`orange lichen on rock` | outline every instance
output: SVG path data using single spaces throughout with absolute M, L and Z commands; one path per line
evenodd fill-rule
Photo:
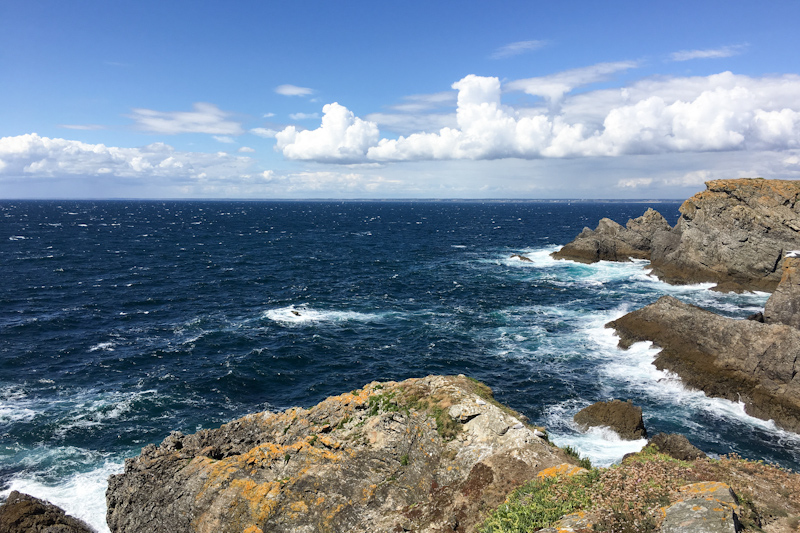
M 568 463 L 564 463 L 559 465 L 544 469 L 537 474 L 538 478 L 542 479 L 550 477 L 563 476 L 571 477 L 572 476 L 589 472 L 585 469 Z

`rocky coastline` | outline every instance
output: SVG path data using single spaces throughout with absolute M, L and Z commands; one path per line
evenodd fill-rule
M 722 532 L 761 531 L 780 533 L 800 530 L 800 474 L 736 457 L 709 458 L 682 436 L 657 434 L 641 452 L 628 455 L 614 468 L 596 469 L 569 448 L 561 449 L 548 440 L 546 429 L 529 425 L 524 416 L 497 402 L 487 386 L 463 376 L 426 376 L 399 382 L 378 382 L 326 399 L 314 407 L 252 414 L 215 428 L 187 435 L 176 432 L 126 461 L 124 473 L 110 477 L 106 496 L 108 526 L 113 533 L 160 531 L 187 532 L 439 532 L 572 531 Z M 660 349 L 653 364 L 677 374 L 683 382 L 708 394 L 744 402 L 748 413 L 800 433 L 800 251 L 800 182 L 755 179 L 714 181 L 683 204 L 675 228 L 653 209 L 623 226 L 604 218 L 595 230 L 587 229 L 552 256 L 582 262 L 648 260 L 653 274 L 670 283 L 714 282 L 719 290 L 765 290 L 773 292 L 762 314 L 750 320 L 723 317 L 668 296 L 607 324 L 619 334 L 622 349 L 647 339 Z M 0 533 L 28 531 L 82 533 L 91 529 L 48 503 L 14 492 L 0 508 Z M 647 438 L 640 408 L 622 400 L 594 403 L 574 416 L 579 427 L 609 426 L 626 439 Z
M 781 263 L 787 251 L 800 249 L 800 181 L 755 179 L 713 180 L 706 183 L 707 190 L 694 195 L 681 205 L 679 219 L 673 228 L 656 212 L 650 209 L 641 217 L 629 221 L 625 227 L 604 218 L 595 230 L 587 228 L 575 239 L 553 254 L 555 258 L 583 262 L 608 261 L 627 261 L 632 258 L 650 260 L 652 273 L 667 282 L 676 284 L 707 282 L 717 283 L 719 290 L 759 290 L 773 292 L 781 280 Z

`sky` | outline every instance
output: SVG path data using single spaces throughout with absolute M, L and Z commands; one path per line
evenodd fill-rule
M 322 198 L 682 199 L 700 191 L 710 179 L 752 177 L 800 180 L 800 1 L 701 1 L 645 2 L 611 1 L 416 1 L 187 1 L 3 0 L 0 4 L 0 198 L 198 198 L 301 199 Z

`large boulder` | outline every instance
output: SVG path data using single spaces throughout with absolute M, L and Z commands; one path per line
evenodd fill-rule
M 738 499 L 731 489 L 727 484 L 719 482 L 699 482 L 679 488 L 680 500 L 667 507 L 664 511 L 664 520 L 659 530 L 663 533 L 735 533 L 741 530 L 737 512 L 739 508 Z
M 800 257 L 788 256 L 783 261 L 781 281 L 766 303 L 763 315 L 765 323 L 784 324 L 800 329 Z
M 781 278 L 781 264 L 785 251 L 800 248 L 800 181 L 753 179 L 712 180 L 706 183 L 707 190 L 697 194 L 685 201 L 680 208 L 681 215 L 673 231 L 659 234 L 652 242 L 650 258 L 653 272 L 663 280 L 674 283 L 712 282 L 722 284 L 725 289 L 756 290 L 775 290 Z
M 779 425 L 794 432 L 800 430 L 800 357 L 800 330 L 781 324 L 767 324 L 749 320 L 727 318 L 682 302 L 670 296 L 664 296 L 654 303 L 632 312 L 606 325 L 614 328 L 620 337 L 620 346 L 626 348 L 635 342 L 649 340 L 662 348 L 654 362 L 657 367 L 675 372 L 689 386 L 703 390 L 706 394 L 744 402 L 746 411 L 753 416 L 765 419 L 772 419 Z
M 647 434 L 643 420 L 642 409 L 629 402 L 624 402 L 616 399 L 608 402 L 597 402 L 583 409 L 574 415 L 573 420 L 584 430 L 590 427 L 604 426 L 613 429 L 624 440 L 634 440 L 645 438 Z
M 628 261 L 632 258 L 637 259 L 650 259 L 651 239 L 661 232 L 670 232 L 671 228 L 663 216 L 653 209 L 648 209 L 645 214 L 636 219 L 630 219 L 624 227 L 610 219 L 606 218 L 601 219 L 595 231 L 585 227 L 580 235 L 552 255 L 555 259 L 567 259 L 585 263 L 593 263 L 601 260 L 616 261 Z
M 574 460 L 535 434 L 519 414 L 494 402 L 489 388 L 464 377 L 432 376 L 400 382 L 372 383 L 359 390 L 332 397 L 309 409 L 295 408 L 279 413 L 258 413 L 216 428 L 189 435 L 173 434 L 158 446 L 148 445 L 139 457 L 127 460 L 123 474 L 109 478 L 107 523 L 113 532 L 165 531 L 176 532 L 269 532 L 475 531 L 486 512 L 502 503 L 510 491 L 546 468 Z
M 4 504 L 0 508 L 0 533 L 93 533 L 93 529 L 82 521 L 66 514 L 62 509 L 50 503 L 17 491 L 12 491 Z
M 685 436 L 678 434 L 671 434 L 659 433 L 648 441 L 648 445 L 654 445 L 660 452 L 682 461 L 691 461 L 708 456 L 698 448 L 693 445 Z

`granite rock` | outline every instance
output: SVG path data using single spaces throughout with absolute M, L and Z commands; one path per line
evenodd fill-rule
M 706 183 L 707 190 L 697 194 L 685 201 L 680 208 L 681 215 L 673 231 L 653 239 L 650 259 L 654 274 L 665 281 L 677 283 L 713 282 L 723 284 L 726 290 L 775 290 L 781 278 L 781 263 L 785 251 L 800 248 L 800 181 L 752 179 L 712 180 Z
M 585 430 L 590 427 L 603 426 L 611 428 L 624 440 L 635 440 L 646 437 L 647 433 L 643 422 L 642 409 L 629 402 L 624 402 L 616 399 L 608 402 L 597 402 L 583 409 L 574 415 L 573 420 Z
M 332 397 L 309 409 L 295 408 L 279 413 L 252 414 L 215 429 L 189 435 L 173 434 L 158 446 L 148 445 L 139 456 L 126 461 L 124 473 L 110 478 L 107 496 L 109 525 L 112 532 L 166 531 L 177 532 L 280 532 L 475 531 L 486 512 L 504 501 L 506 494 L 545 468 L 574 460 L 535 433 L 518 414 L 492 400 L 489 388 L 465 377 L 432 376 L 400 382 L 372 383 L 357 391 Z
M 632 258 L 637 259 L 650 259 L 651 240 L 655 235 L 665 232 L 670 232 L 671 228 L 663 216 L 653 209 L 648 209 L 645 214 L 638 218 L 629 220 L 624 227 L 610 219 L 606 218 L 601 219 L 595 231 L 585 227 L 579 236 L 560 250 L 551 255 L 557 259 L 567 259 L 587 263 L 593 263 L 601 260 L 616 261 L 628 261 Z
M 664 296 L 654 303 L 632 312 L 606 325 L 614 328 L 620 337 L 620 346 L 626 348 L 635 342 L 648 340 L 654 342 L 661 350 L 653 363 L 659 368 L 677 373 L 685 384 L 704 391 L 708 395 L 744 402 L 747 413 L 763 419 L 772 419 L 779 425 L 794 432 L 800 429 L 800 330 L 781 324 L 768 324 L 754 321 L 724 317 L 680 301 L 670 296 Z
M 764 323 L 779 324 L 784 324 L 800 329 L 800 258 L 794 257 L 786 257 L 783 261 L 781 281 L 766 303 L 763 317 Z
M 0 533 L 91 533 L 95 531 L 82 521 L 66 514 L 62 509 L 50 503 L 17 491 L 12 491 L 4 504 L 0 508 Z

